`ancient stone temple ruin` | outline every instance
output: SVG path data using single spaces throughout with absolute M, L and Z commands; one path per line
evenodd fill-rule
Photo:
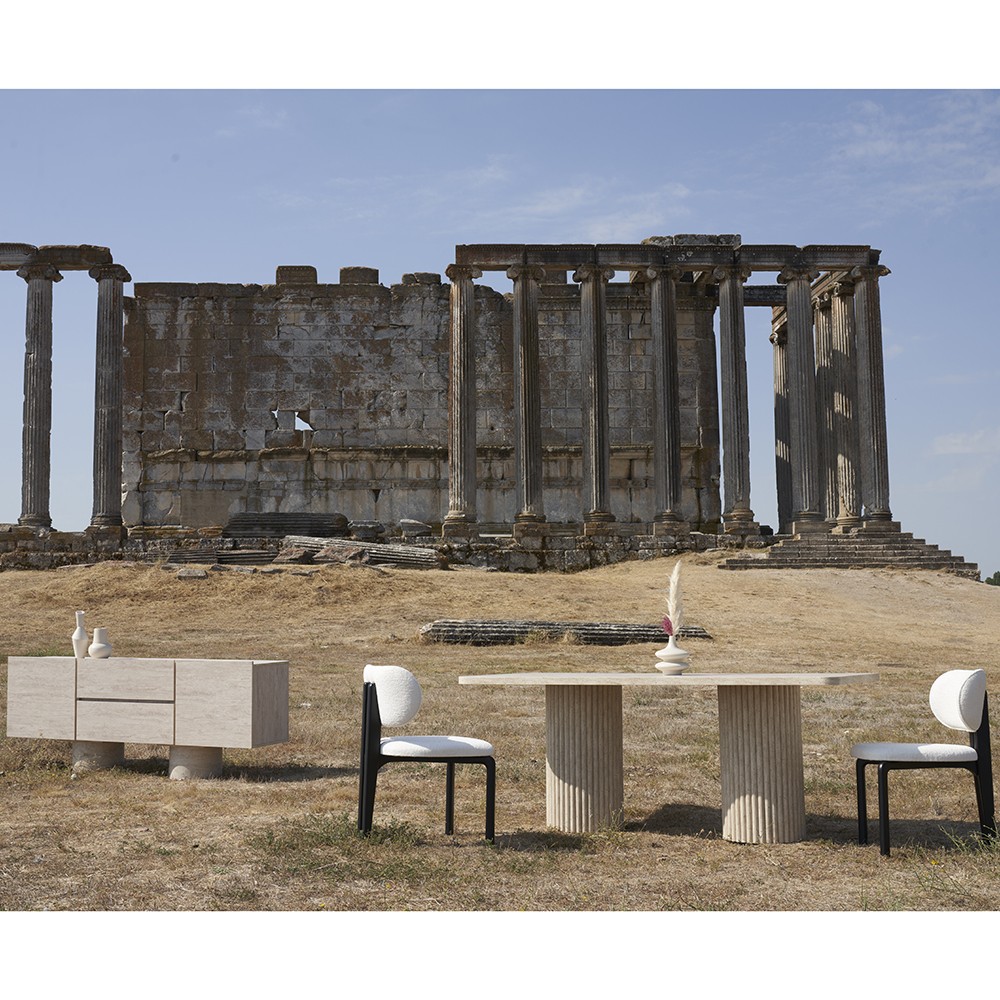
M 932 560 L 933 549 L 902 534 L 890 511 L 879 294 L 880 252 L 867 246 L 744 245 L 740 237 L 680 235 L 618 245 L 460 245 L 443 275 L 417 272 L 386 288 L 372 267 L 342 267 L 337 283 L 321 283 L 313 266 L 278 266 L 274 285 L 135 282 L 130 298 L 121 293 L 129 275 L 104 248 L 0 245 L 0 264 L 28 281 L 22 527 L 48 529 L 48 505 L 52 287 L 63 267 L 86 267 L 99 283 L 93 532 L 117 527 L 123 547 L 224 538 L 232 522 L 326 515 L 357 524 L 379 522 L 391 537 L 402 522 L 425 545 L 445 546 L 453 557 L 525 569 L 569 569 L 694 547 L 766 545 L 752 506 L 744 310 L 758 306 L 772 310 L 778 535 L 785 547 L 868 535 Z M 500 272 L 513 282 L 509 295 L 476 281 L 486 272 Z

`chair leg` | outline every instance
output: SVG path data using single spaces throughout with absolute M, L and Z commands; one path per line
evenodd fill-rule
M 987 787 L 986 783 L 988 778 L 977 769 L 973 773 L 981 833 L 984 838 L 991 839 L 997 836 L 992 787 Z
M 495 798 L 496 784 L 495 761 L 492 757 L 483 762 L 486 769 L 486 822 L 485 839 L 492 843 L 495 839 Z
M 359 810 L 359 829 L 365 836 L 371 832 L 373 824 L 373 816 L 378 768 L 374 762 L 367 762 L 363 770 Z
M 452 835 L 454 831 L 454 781 L 455 765 L 449 761 L 446 765 L 446 804 L 445 831 L 446 835 Z
M 868 843 L 867 811 L 866 794 L 866 775 L 865 771 L 868 761 L 859 758 L 856 763 L 857 804 L 858 810 L 858 845 L 864 845 Z
M 889 818 L 888 779 L 889 768 L 886 763 L 882 762 L 878 766 L 879 832 L 880 854 L 888 857 L 890 853 Z

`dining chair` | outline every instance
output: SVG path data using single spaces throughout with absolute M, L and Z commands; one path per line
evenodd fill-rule
M 482 764 L 486 770 L 486 800 L 485 839 L 494 842 L 495 806 L 495 768 L 494 749 L 489 742 L 470 737 L 429 735 L 382 737 L 382 726 L 404 726 L 414 718 L 422 704 L 422 690 L 415 676 L 401 665 L 368 665 L 364 669 L 358 823 L 358 830 L 366 835 L 371 832 L 378 771 L 387 764 L 398 761 L 423 762 L 444 762 L 446 766 L 445 834 L 454 833 L 454 768 L 456 763 Z
M 888 856 L 890 852 L 888 791 L 888 772 L 899 769 L 959 768 L 971 771 L 974 779 L 981 834 L 985 838 L 995 838 L 997 833 L 995 818 L 986 675 L 983 669 L 967 670 L 957 669 L 944 672 L 932 684 L 929 695 L 930 708 L 938 721 L 948 728 L 969 733 L 969 745 L 878 742 L 855 744 L 851 752 L 856 761 L 859 845 L 868 843 L 865 770 L 871 764 L 878 764 L 879 839 L 881 855 Z

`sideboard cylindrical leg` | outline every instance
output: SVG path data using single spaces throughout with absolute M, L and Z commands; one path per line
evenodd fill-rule
M 72 769 L 75 773 L 110 768 L 124 763 L 124 743 L 120 742 L 88 741 L 74 741 L 72 745 Z
M 801 727 L 801 696 L 798 686 L 720 686 L 718 690 L 723 831 L 724 839 L 742 843 L 790 843 L 802 840 L 805 834 L 805 817 Z
M 620 824 L 623 810 L 622 693 L 620 685 L 596 686 L 574 686 L 548 685 L 546 691 L 546 824 L 566 832 L 589 832 Z
M 196 778 L 217 778 L 222 772 L 222 747 L 199 747 L 174 745 L 170 747 L 168 773 L 171 780 L 182 780 Z

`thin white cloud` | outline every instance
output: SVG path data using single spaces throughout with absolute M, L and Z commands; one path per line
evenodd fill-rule
M 1000 427 L 994 428 L 984 428 L 968 432 L 958 432 L 937 436 L 933 439 L 931 449 L 933 454 L 940 455 L 995 455 L 1000 456 Z
M 282 108 L 261 104 L 257 104 L 237 109 L 235 113 L 235 121 L 228 125 L 216 130 L 216 135 L 225 138 L 232 138 L 245 133 L 261 129 L 271 131 L 285 128 L 290 123 L 290 117 L 287 111 Z

